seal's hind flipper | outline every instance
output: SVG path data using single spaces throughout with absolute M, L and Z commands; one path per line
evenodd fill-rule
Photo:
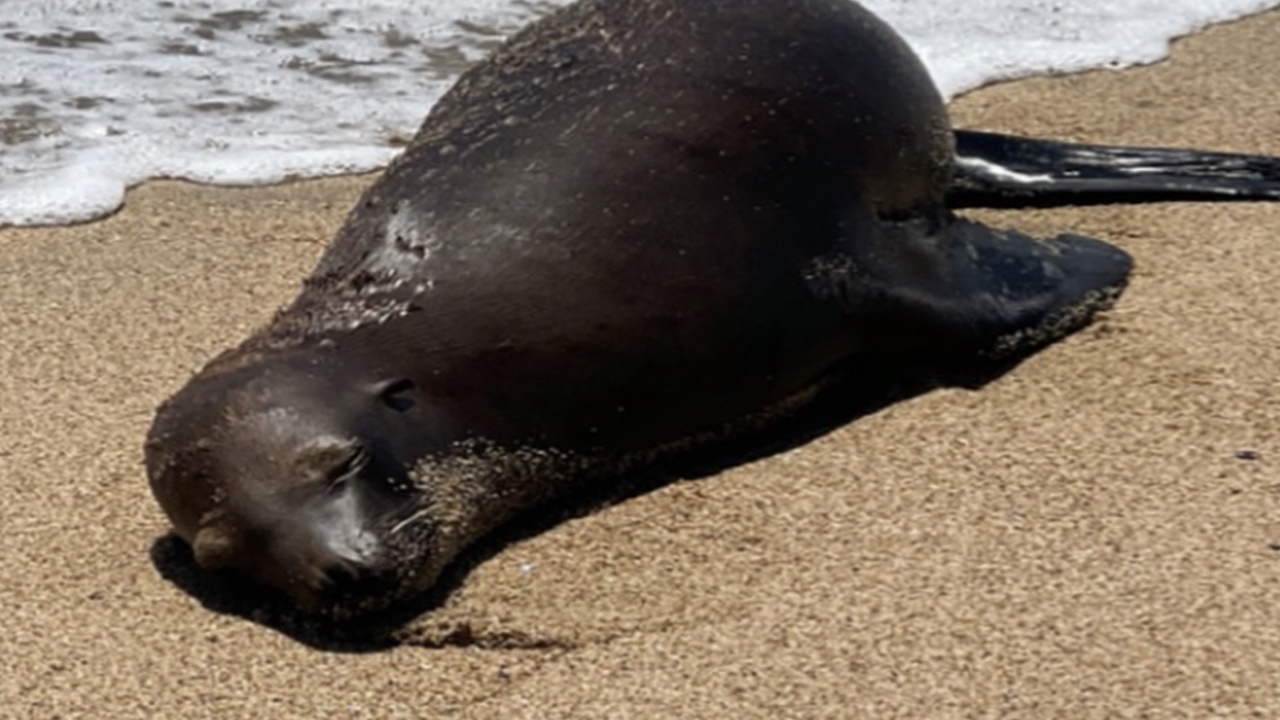
M 1041 207 L 1165 201 L 1226 200 L 1280 200 L 1280 158 L 1275 157 L 1164 148 L 1142 148 L 1075 144 L 973 131 L 956 131 L 956 164 L 947 200 L 950 207 Z

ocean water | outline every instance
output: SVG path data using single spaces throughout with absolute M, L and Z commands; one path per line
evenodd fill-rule
M 393 158 L 432 105 L 466 67 L 493 49 L 508 34 L 566 0 L 6 0 L 0 18 L 0 226 L 77 222 L 108 214 L 120 205 L 126 188 L 151 178 L 178 178 L 217 184 L 252 184 L 376 169 Z M 1167 55 L 1169 40 L 1210 24 L 1279 6 L 1280 0 L 965 0 L 962 5 L 952 0 L 865 0 L 868 6 L 901 32 L 924 59 L 940 88 L 949 96 L 994 81 L 1036 74 L 1153 62 Z

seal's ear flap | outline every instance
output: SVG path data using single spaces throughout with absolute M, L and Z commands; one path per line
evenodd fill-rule
M 410 411 L 417 405 L 414 396 L 415 384 L 410 380 L 404 379 L 381 382 L 376 386 L 375 391 L 382 403 L 396 412 L 403 413 Z
M 197 563 L 206 570 L 214 570 L 230 568 L 234 565 L 234 559 L 239 551 L 235 533 L 221 523 L 214 523 L 203 526 L 196 534 L 191 544 L 194 557 Z

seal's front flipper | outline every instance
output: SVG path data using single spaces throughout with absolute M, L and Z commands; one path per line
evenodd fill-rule
M 973 131 L 956 131 L 956 164 L 947 200 L 950 207 L 1040 207 L 1165 201 L 1226 200 L 1280 200 L 1280 158 L 1274 157 L 1161 148 L 1139 148 L 1075 144 Z
M 1134 262 L 1126 252 L 1101 241 L 1076 235 L 1063 235 L 1041 240 L 1013 231 L 996 230 L 962 219 L 949 218 L 939 226 L 922 219 L 883 223 L 874 242 L 847 242 L 841 252 L 816 259 L 805 276 L 813 292 L 837 303 L 852 322 L 852 331 L 871 346 L 892 353 L 923 354 L 934 358 L 983 356 L 997 358 L 1025 353 L 1059 339 L 1086 324 L 1096 312 L 1109 308 L 1126 285 Z
M 958 305 L 969 308 L 968 327 L 977 341 L 979 353 L 996 358 L 1024 353 L 1055 341 L 1086 325 L 1096 313 L 1111 307 L 1125 287 L 1133 267 L 1133 259 L 1121 249 L 1090 237 L 1067 234 L 1041 240 L 1013 231 L 995 230 L 973 222 L 958 220 L 948 228 L 947 235 L 952 288 Z

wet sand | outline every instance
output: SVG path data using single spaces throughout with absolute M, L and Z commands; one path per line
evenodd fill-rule
M 125 209 L 107 220 L 69 228 L 0 230 L 0 558 L 0 718 L 396 718 L 634 718 L 1273 717 L 1280 711 L 1280 476 L 1280 205 L 1181 204 L 978 214 L 985 221 L 1039 231 L 1069 230 L 1117 242 L 1138 258 L 1134 281 L 1116 309 L 1090 328 L 1036 355 L 979 390 L 943 389 L 896 404 L 792 450 L 702 479 L 678 482 L 522 539 L 481 562 L 439 608 L 417 622 L 417 640 L 449 640 L 438 648 L 414 642 L 368 653 L 318 649 L 272 627 L 210 607 L 161 575 L 151 555 L 167 524 L 147 493 L 140 446 L 154 406 L 213 354 L 243 337 L 293 294 L 369 176 L 239 190 L 154 181 L 130 192 Z M 953 105 L 957 125 L 1083 141 L 1190 146 L 1280 155 L 1280 11 L 1180 40 L 1171 60 L 1152 67 L 1012 83 L 972 93 Z

